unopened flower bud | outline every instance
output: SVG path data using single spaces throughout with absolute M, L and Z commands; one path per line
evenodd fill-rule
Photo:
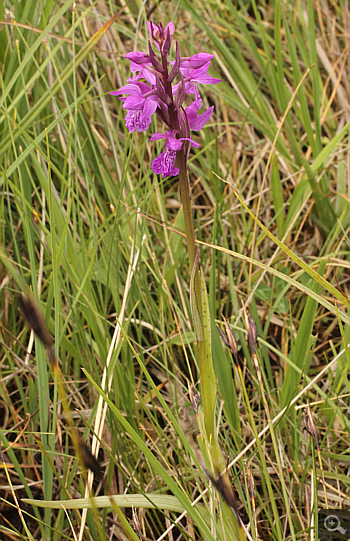
M 157 71 L 162 74 L 164 73 L 164 69 L 162 65 L 158 60 L 155 55 L 150 43 L 149 41 L 148 43 L 149 49 L 149 53 L 150 61 L 153 66 L 156 70 Z

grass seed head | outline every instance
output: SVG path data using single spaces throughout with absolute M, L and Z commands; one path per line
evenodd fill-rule
M 224 345 L 230 349 L 232 354 L 234 358 L 235 363 L 237 366 L 239 365 L 238 352 L 237 344 L 235 336 L 231 327 L 225 318 L 225 326 L 226 334 L 223 332 L 218 324 L 216 326 L 218 330 Z
M 210 474 L 205 470 L 203 470 L 223 499 L 227 504 L 234 512 L 239 519 L 239 514 L 235 495 L 233 489 L 230 484 L 228 477 L 226 473 L 221 474 L 220 473 L 216 479 Z
M 313 420 L 309 404 L 307 404 L 307 405 L 304 409 L 303 419 L 304 421 L 305 427 L 308 433 L 311 435 L 315 442 L 316 448 L 319 449 L 319 445 L 317 432 L 315 424 Z
M 198 410 L 200 402 L 200 396 L 192 384 L 190 385 L 189 386 L 189 394 L 192 405 L 194 411 L 196 416 L 198 416 Z
M 252 354 L 256 354 L 256 345 L 258 337 L 258 333 L 256 324 L 254 320 L 253 320 L 244 304 L 242 303 L 243 304 L 243 308 L 246 328 L 247 328 L 248 335 L 248 339 Z
M 53 347 L 53 341 L 40 309 L 34 300 L 30 295 L 26 295 L 22 294 L 19 298 L 21 306 L 26 322 L 29 327 L 42 342 L 47 349 L 51 351 Z
M 71 433 L 73 442 L 76 452 L 78 458 L 81 463 L 85 469 L 91 470 L 94 474 L 97 480 L 101 480 L 103 476 L 101 465 L 97 459 L 92 453 L 89 447 L 86 443 L 82 438 L 77 430 L 74 427 Z

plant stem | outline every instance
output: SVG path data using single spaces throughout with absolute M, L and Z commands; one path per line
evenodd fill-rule
M 196 334 L 201 387 L 202 403 L 203 408 L 205 429 L 208 440 L 212 446 L 216 439 L 214 418 L 216 390 L 216 380 L 212 365 L 211 350 L 211 339 L 207 340 L 205 336 L 205 326 L 209 324 L 206 320 L 205 301 L 207 300 L 202 295 L 201 280 L 199 269 L 195 269 L 196 271 L 194 278 L 194 289 L 196 301 L 196 308 L 200 322 L 198 330 L 198 320 L 193 312 L 192 315 Z M 176 165 L 179 169 L 180 189 L 183 208 L 185 227 L 189 257 L 191 276 L 192 274 L 194 265 L 198 265 L 198 258 L 196 263 L 196 248 L 194 224 L 191 203 L 185 149 L 177 152 Z
M 176 153 L 176 165 L 179 169 L 179 175 L 181 199 L 183 208 L 185 227 L 190 266 L 190 273 L 192 273 L 193 266 L 195 258 L 196 243 L 195 242 L 195 234 L 191 203 L 191 198 L 190 193 L 185 152 L 183 149 Z M 198 279 L 196 279 L 196 283 L 198 283 Z

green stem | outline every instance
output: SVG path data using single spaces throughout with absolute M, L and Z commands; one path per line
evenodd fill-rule
M 183 208 L 184 220 L 187 243 L 187 247 L 189 256 L 190 270 L 190 276 L 192 272 L 195 260 L 196 246 L 196 241 L 193 217 L 191 203 L 191 199 L 185 151 L 183 149 L 176 153 L 176 165 L 179 169 L 179 175 L 181 199 Z M 201 292 L 199 276 L 197 271 L 195 278 L 195 291 L 198 304 L 199 313 L 201 321 L 203 320 L 203 316 Z
M 214 442 L 215 438 L 215 427 L 214 418 L 215 400 L 210 399 L 211 395 L 212 387 L 215 383 L 215 376 L 212 370 L 212 359 L 208 357 L 211 350 L 211 344 L 207 344 L 203 335 L 200 340 L 196 330 L 197 340 L 198 358 L 201 386 L 202 401 L 204 416 L 204 423 L 208 441 Z M 190 267 L 190 272 L 192 275 L 194 264 L 198 265 L 198 262 L 195 263 L 196 249 L 195 234 L 188 177 L 186 158 L 185 151 L 181 149 L 176 156 L 176 165 L 179 169 L 179 175 L 181 198 L 183 210 L 186 236 Z M 199 270 L 194 277 L 194 284 L 195 296 L 197 300 L 196 304 L 200 321 L 200 326 L 204 331 L 204 311 Z M 191 316 L 195 319 L 195 314 Z M 195 320 L 193 323 L 196 328 Z
M 220 448 L 216 430 L 215 415 L 215 407 L 217 391 L 216 379 L 212 361 L 209 305 L 203 276 L 198 266 L 199 253 L 196 255 L 196 242 L 192 210 L 185 150 L 180 150 L 176 156 L 176 165 L 179 169 L 180 188 L 190 265 L 191 281 L 190 291 L 194 293 L 196 301 L 191 303 L 193 322 L 196 332 L 201 389 L 204 424 L 204 430 L 209 447 L 210 461 L 214 476 L 224 471 L 225 463 Z M 237 517 L 239 537 L 242 541 L 246 541 L 244 529 L 241 524 L 237 510 L 233 509 L 233 515 Z M 230 486 L 227 474 L 223 473 L 226 486 Z
M 185 153 L 183 149 L 176 154 L 176 165 L 179 169 L 179 175 L 181 199 L 182 202 L 187 242 L 190 266 L 190 275 L 192 272 L 193 266 L 195 259 L 195 251 L 196 249 L 194 225 L 191 204 L 191 200 L 188 177 Z M 198 283 L 198 277 L 195 282 Z

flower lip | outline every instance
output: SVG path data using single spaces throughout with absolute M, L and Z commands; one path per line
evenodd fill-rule
M 163 152 L 157 157 L 152 161 L 151 167 L 154 173 L 158 174 L 162 174 L 162 178 L 169 176 L 176 176 L 179 172 L 179 168 L 175 167 L 176 152 L 170 149 L 165 149 L 167 150 Z
M 125 122 L 126 126 L 129 131 L 129 133 L 133 133 L 135 131 L 142 132 L 147 130 L 151 122 L 151 117 L 145 117 L 143 112 L 139 111 L 129 110 L 125 118 Z

